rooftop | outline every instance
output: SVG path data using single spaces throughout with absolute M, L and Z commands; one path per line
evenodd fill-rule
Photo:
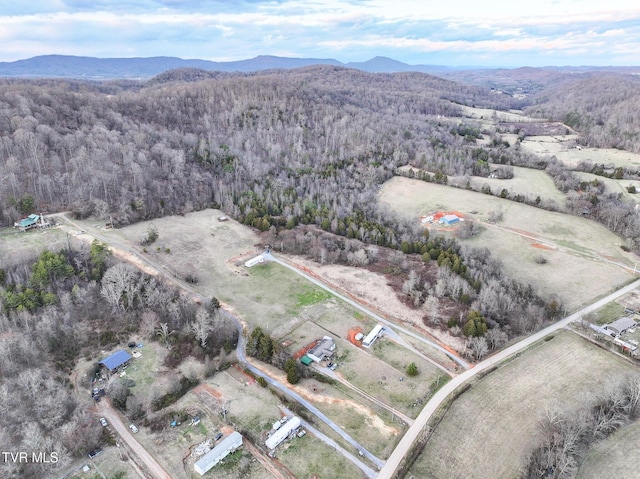
M 116 369 L 131 359 L 133 358 L 129 353 L 123 350 L 120 350 L 115 352 L 98 363 L 105 366 L 111 371 Z

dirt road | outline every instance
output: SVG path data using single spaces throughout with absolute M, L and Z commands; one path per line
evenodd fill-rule
M 107 419 L 109 426 L 119 435 L 132 451 L 147 468 L 146 474 L 149 478 L 164 479 L 172 479 L 170 475 L 164 469 L 144 448 L 135 438 L 129 429 L 122 421 L 119 415 L 110 404 L 108 399 L 104 398 L 98 405 L 98 410 L 101 415 Z

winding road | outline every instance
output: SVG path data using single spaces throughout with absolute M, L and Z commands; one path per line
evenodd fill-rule
M 315 406 L 297 393 L 274 379 L 250 363 L 246 356 L 242 322 L 232 313 L 227 310 L 228 315 L 235 321 L 239 336 L 236 352 L 237 358 L 239 363 L 257 376 L 262 377 L 273 387 L 279 390 L 306 408 L 340 436 L 345 441 L 352 446 L 379 469 L 384 465 L 384 461 L 375 456 L 350 436 L 338 425 L 331 420 Z M 141 254 L 127 245 L 111 237 L 102 234 L 94 228 L 83 227 L 72 221 L 63 212 L 53 215 L 65 221 L 68 225 L 62 225 L 62 229 L 71 235 L 74 231 L 69 231 L 69 225 L 81 232 L 85 228 L 92 231 L 77 236 L 84 237 L 88 240 L 95 238 L 109 245 L 115 254 L 143 269 L 147 273 L 164 277 L 170 282 L 191 294 L 193 298 L 203 302 L 209 299 L 183 282 L 171 275 L 164 266 Z M 151 462 L 147 462 L 145 454 L 141 454 L 140 457 L 150 469 L 156 466 Z M 149 458 L 154 459 L 134 440 Z M 124 433 L 128 433 L 129 429 L 125 428 Z

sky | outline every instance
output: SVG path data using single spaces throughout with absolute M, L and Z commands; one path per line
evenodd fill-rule
M 497 66 L 640 65 L 640 1 L 634 0 L 362 0 L 1 0 L 0 7 L 0 61 L 13 61 L 40 55 L 59 54 L 106 58 L 166 56 L 222 61 L 240 60 L 262 55 L 310 58 L 333 58 L 343 62 L 365 61 L 375 56 L 385 56 L 411 64 L 459 66 Z

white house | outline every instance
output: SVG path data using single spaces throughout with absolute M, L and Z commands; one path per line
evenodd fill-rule
M 250 268 L 255 265 L 263 263 L 265 260 L 263 256 L 259 255 L 245 262 L 245 267 Z
M 275 449 L 278 445 L 284 441 L 291 433 L 300 427 L 301 423 L 300 418 L 296 416 L 293 416 L 273 434 L 266 440 L 265 445 L 271 450 Z
M 216 465 L 228 455 L 243 445 L 243 440 L 242 435 L 235 431 L 225 438 L 215 447 L 194 464 L 195 471 L 202 475 L 203 475 Z
M 369 347 L 381 336 L 384 330 L 384 328 L 382 325 L 378 324 L 373 329 L 363 340 L 362 342 L 363 346 L 368 348 Z

